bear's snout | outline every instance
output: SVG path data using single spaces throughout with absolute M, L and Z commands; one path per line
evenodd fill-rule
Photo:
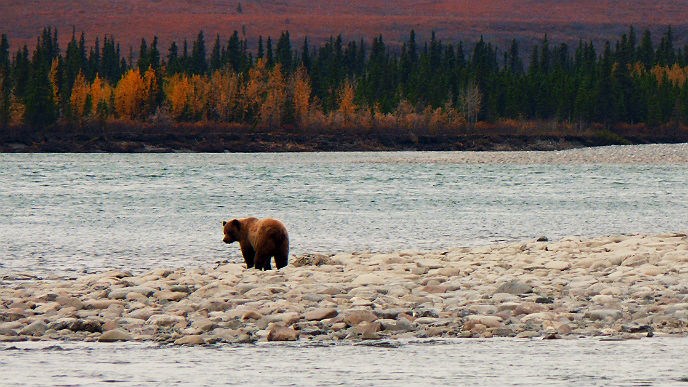
M 229 244 L 230 244 L 234 241 L 229 235 L 225 235 L 223 239 L 223 242 Z

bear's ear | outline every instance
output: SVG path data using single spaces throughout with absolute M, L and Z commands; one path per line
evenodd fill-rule
M 231 222 L 232 226 L 239 230 L 241 229 L 241 222 L 239 220 L 235 219 L 234 218 Z
M 222 225 L 223 227 L 228 223 L 226 221 L 222 221 Z

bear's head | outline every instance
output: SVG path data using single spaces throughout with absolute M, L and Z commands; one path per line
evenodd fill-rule
M 223 242 L 230 244 L 238 240 L 239 240 L 241 227 L 241 223 L 238 219 L 234 219 L 228 222 L 224 220 L 222 223 L 224 231 L 224 235 Z

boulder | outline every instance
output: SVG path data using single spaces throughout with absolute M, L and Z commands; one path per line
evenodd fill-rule
M 202 345 L 206 344 L 206 342 L 201 335 L 188 335 L 190 336 L 185 336 L 174 341 L 175 346 L 176 345 Z
M 33 322 L 20 330 L 19 332 L 21 335 L 36 336 L 42 336 L 48 328 L 48 327 L 43 321 L 39 320 Z
M 278 325 L 274 325 L 270 330 L 267 337 L 267 341 L 294 341 L 298 340 L 299 336 L 299 332 L 291 328 L 286 327 Z
M 533 291 L 533 287 L 523 282 L 516 280 L 512 280 L 507 282 L 506 282 L 499 286 L 495 292 L 495 294 L 500 293 L 506 293 L 514 295 L 529 293 Z
M 373 322 L 378 319 L 376 315 L 370 311 L 366 310 L 350 310 L 344 313 L 343 321 L 350 326 L 355 326 L 359 324 L 364 321 L 369 322 Z
M 99 337 L 98 342 L 110 342 L 125 341 L 129 341 L 133 339 L 133 336 L 129 333 L 120 329 L 113 329 L 105 332 Z
M 338 315 L 338 311 L 333 308 L 320 308 L 316 309 L 310 310 L 304 313 L 304 319 L 308 321 L 318 321 L 334 317 Z

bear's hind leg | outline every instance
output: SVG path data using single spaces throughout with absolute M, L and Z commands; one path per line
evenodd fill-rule
M 270 264 L 269 259 L 272 257 L 266 255 L 259 252 L 257 252 L 255 256 L 255 268 L 259 270 L 266 270 L 270 268 Z
M 288 262 L 288 255 L 284 254 L 278 254 L 276 255 L 275 256 L 275 263 L 278 270 L 282 268 L 287 266 Z

